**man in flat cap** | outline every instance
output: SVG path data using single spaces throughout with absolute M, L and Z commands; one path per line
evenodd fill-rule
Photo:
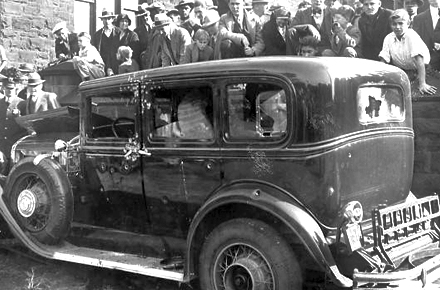
M 268 7 L 269 1 L 267 0 L 252 0 L 252 11 L 260 18 L 261 24 L 262 26 L 270 20 L 270 15 L 268 11 Z
M 169 17 L 165 13 L 161 13 L 156 15 L 155 20 L 155 26 L 160 32 L 162 36 L 161 47 L 161 53 L 162 67 L 170 66 L 175 65 L 181 64 L 185 56 L 185 48 L 192 43 L 191 37 L 186 29 L 179 27 L 173 23 Z
M 66 22 L 63 21 L 56 24 L 52 30 L 52 34 L 56 37 L 55 42 L 55 54 L 57 59 L 61 61 L 62 60 L 71 59 L 73 56 L 78 55 L 79 49 L 78 43 L 78 39 L 76 34 L 69 31 L 66 25 Z
M 96 32 L 93 37 L 92 42 L 93 46 L 98 50 L 105 65 L 105 71 L 106 75 L 112 75 L 118 72 L 118 62 L 116 56 L 117 50 L 119 46 L 119 31 L 112 23 L 116 16 L 114 13 L 104 8 L 100 17 L 99 17 L 103 23 L 103 27 Z

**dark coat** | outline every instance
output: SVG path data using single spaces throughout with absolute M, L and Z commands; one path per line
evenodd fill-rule
M 104 62 L 105 66 L 105 71 L 107 74 L 107 68 L 111 68 L 115 74 L 118 70 L 118 61 L 116 56 L 119 45 L 119 35 L 120 31 L 116 27 L 112 27 L 112 32 L 109 37 L 109 42 L 111 43 L 107 47 L 103 47 L 102 45 L 103 27 L 95 33 L 93 38 L 92 43 L 96 48 L 99 52 Z
M 298 10 L 296 14 L 291 23 L 291 27 L 298 26 L 296 25 L 310 24 L 314 26 L 320 33 L 321 37 L 321 41 L 319 45 L 321 47 L 320 51 L 327 48 L 330 48 L 330 40 L 332 36 L 332 14 L 330 9 L 323 9 L 324 16 L 323 21 L 319 29 L 312 14 L 312 7 L 308 7 L 307 9 L 302 9 Z
M 271 20 L 264 24 L 262 31 L 262 35 L 263 41 L 265 45 L 265 49 L 263 54 L 268 56 L 275 55 L 286 55 L 286 42 L 285 40 L 278 30 L 278 28 L 274 16 Z
M 77 34 L 75 33 L 69 33 L 68 36 L 68 40 L 67 42 L 62 39 L 58 38 L 55 41 L 55 50 L 56 58 L 60 58 L 60 55 L 63 54 L 68 58 L 72 58 L 73 56 L 77 56 L 79 51 L 78 40 Z
M 20 104 L 24 104 L 24 100 L 17 97 L 11 99 L 7 103 L 4 98 L 0 99 L 0 151 L 9 157 L 11 148 L 14 143 L 20 138 L 26 135 L 27 131 L 16 123 L 15 117 L 19 115 L 13 115 L 13 109 L 20 109 Z
M 361 49 L 363 57 L 368 59 L 375 60 L 379 60 L 379 54 L 382 49 L 385 36 L 392 32 L 389 21 L 392 11 L 383 8 L 379 8 L 379 10 L 371 21 L 365 13 L 362 13 L 359 19 L 358 23 L 359 29 L 361 33 Z
M 434 49 L 434 42 L 440 42 L 439 36 L 440 34 L 440 28 L 438 24 L 434 30 L 432 20 L 430 9 L 429 9 L 415 16 L 413 22 L 413 28 L 420 36 L 425 43 L 428 48 L 430 52 L 431 58 L 430 64 L 436 69 L 440 69 L 440 52 Z
M 147 69 L 148 67 L 148 63 L 151 57 L 153 41 L 153 34 L 154 30 L 148 25 L 142 24 L 135 29 L 134 32 L 138 34 L 141 55 L 140 56 L 140 68 L 143 69 Z
M 119 46 L 129 46 L 133 51 L 133 53 L 132 58 L 136 60 L 139 64 L 140 62 L 140 58 L 141 50 L 139 38 L 137 34 L 137 33 L 128 29 L 127 30 L 125 34 L 121 39 L 120 37 Z

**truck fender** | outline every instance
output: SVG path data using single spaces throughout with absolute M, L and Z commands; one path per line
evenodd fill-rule
M 198 258 L 195 256 L 197 243 L 196 235 L 200 225 L 209 213 L 225 205 L 238 204 L 243 204 L 255 207 L 272 215 L 282 221 L 290 230 L 296 234 L 310 254 L 318 264 L 331 278 L 336 285 L 342 287 L 352 287 L 352 280 L 341 274 L 332 255 L 326 239 L 317 221 L 302 207 L 283 192 L 275 188 L 269 188 L 263 184 L 259 184 L 258 188 L 245 185 L 241 187 L 234 186 L 218 191 L 207 200 L 194 217 L 189 230 L 187 240 L 187 255 L 186 274 L 188 279 L 192 279 L 196 275 L 194 265 Z

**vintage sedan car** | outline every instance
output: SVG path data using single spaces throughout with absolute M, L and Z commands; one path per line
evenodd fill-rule
M 264 57 L 216 61 L 149 70 L 83 82 L 79 88 L 81 98 L 78 115 L 73 108 L 65 111 L 79 120 L 79 136 L 55 143 L 56 150 L 39 149 L 39 140 L 46 140 L 38 133 L 17 142 L 11 152 L 15 164 L 8 176 L 0 201 L 0 210 L 15 235 L 30 249 L 44 257 L 125 271 L 183 282 L 199 281 L 201 289 L 301 289 L 305 284 L 330 281 L 336 286 L 357 288 L 384 287 L 405 281 L 426 285 L 440 262 L 438 243 L 440 233 L 436 223 L 440 214 L 438 196 L 417 197 L 410 193 L 414 152 L 410 90 L 407 76 L 399 69 L 382 63 L 359 59 L 327 58 Z M 40 122 L 48 119 L 38 116 L 26 122 L 36 128 Z M 60 124 L 53 117 L 49 123 Z

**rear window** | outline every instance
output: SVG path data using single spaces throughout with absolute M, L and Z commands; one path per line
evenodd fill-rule
M 401 122 L 405 120 L 403 94 L 399 88 L 394 87 L 380 86 L 370 86 L 368 87 L 360 87 L 357 93 L 357 112 L 360 123 L 364 125 L 373 123 L 396 122 Z

